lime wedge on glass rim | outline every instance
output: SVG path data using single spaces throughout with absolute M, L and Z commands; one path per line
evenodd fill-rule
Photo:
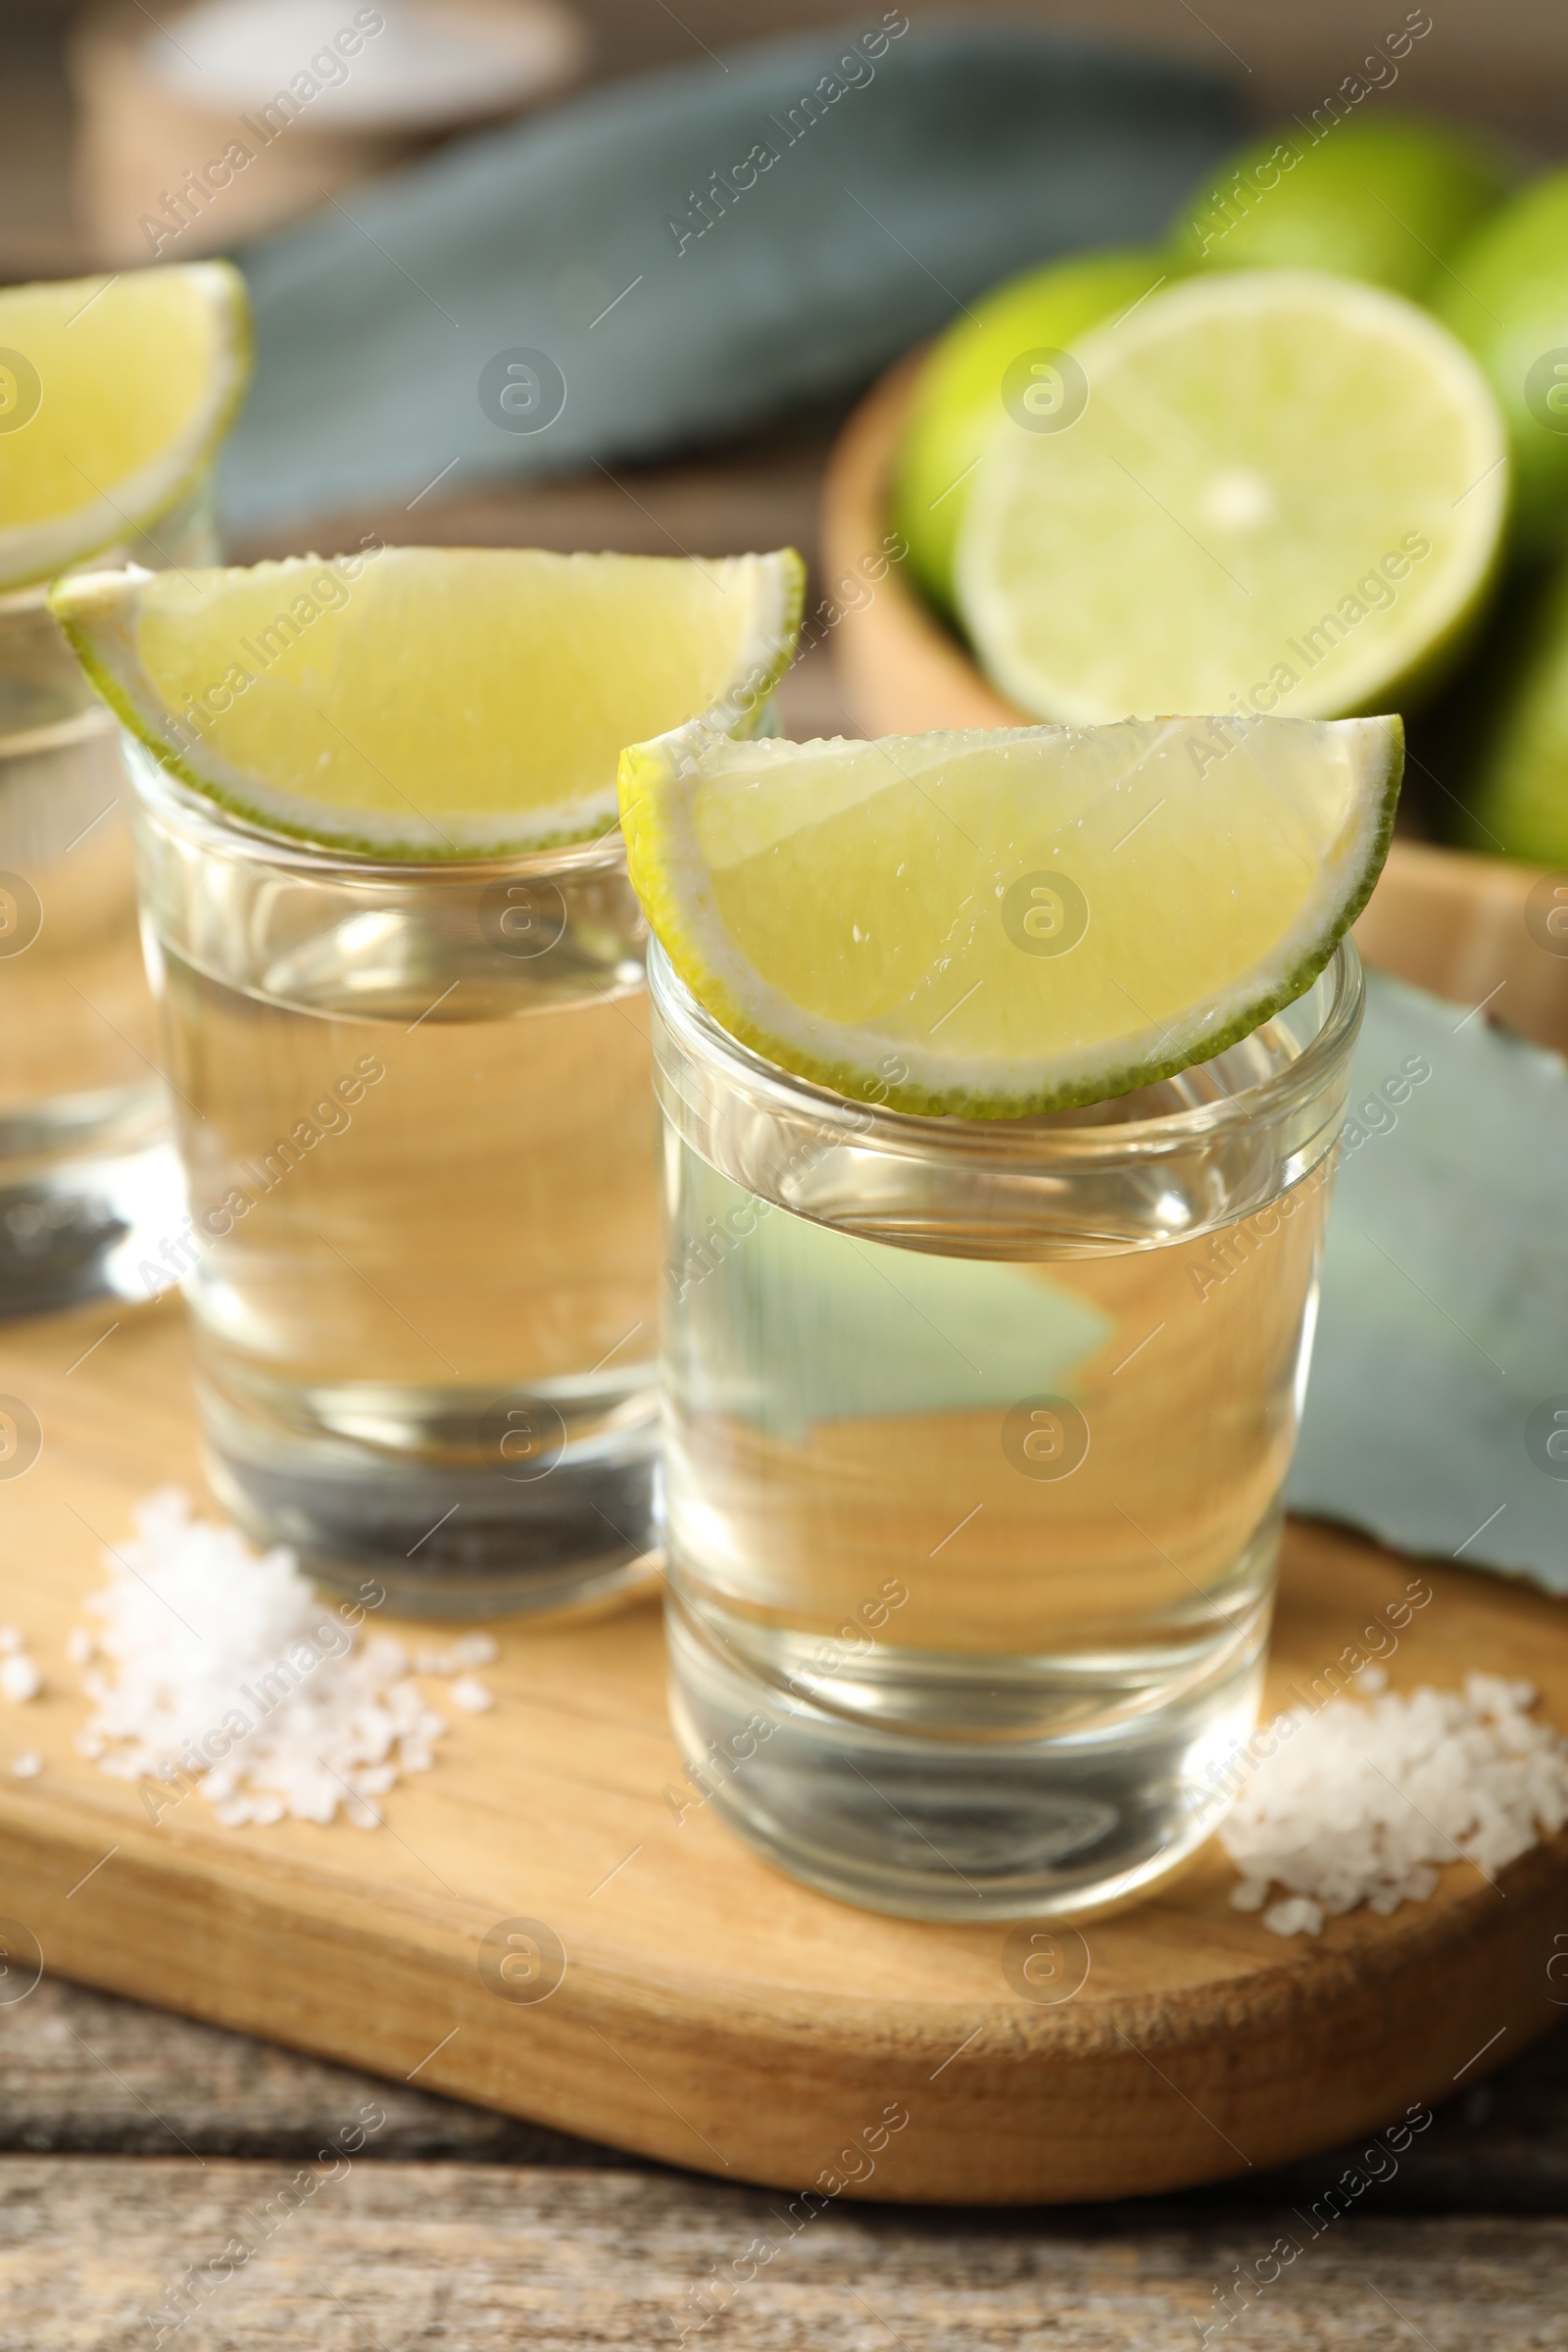
M 708 713 L 716 731 L 749 732 L 794 652 L 805 569 L 793 550 L 715 562 L 533 551 L 371 548 L 350 557 L 294 559 L 246 568 L 81 573 L 55 583 L 49 603 L 97 690 L 127 726 L 182 783 L 257 826 L 359 854 L 414 861 L 526 854 L 597 836 L 616 822 L 616 759 L 624 743 Z
M 0 591 L 49 578 L 66 567 L 136 536 L 192 491 L 232 418 L 250 370 L 249 312 L 244 280 L 229 264 L 218 261 L 122 273 L 119 276 L 26 285 L 0 291 Z
M 1479 614 L 1496 568 L 1508 489 L 1507 440 L 1498 403 L 1475 360 L 1437 319 L 1392 292 L 1321 272 L 1278 270 L 1207 274 L 1159 291 L 1119 321 L 1082 337 L 1064 397 L 1038 420 L 999 419 L 974 476 L 956 554 L 957 605 L 992 680 L 1027 713 L 1088 725 L 1131 715 L 1232 710 L 1318 718 L 1399 708 L 1446 663 Z
M 1398 717 L 1332 721 L 1177 717 L 1078 730 L 1055 726 L 858 742 L 727 742 L 700 724 L 626 752 L 620 766 L 622 822 L 632 879 L 654 932 L 685 985 L 727 1032 L 776 1064 L 847 1096 L 916 1113 L 997 1118 L 1045 1113 L 1124 1094 L 1213 1056 L 1306 990 L 1368 897 L 1388 848 L 1404 757 Z

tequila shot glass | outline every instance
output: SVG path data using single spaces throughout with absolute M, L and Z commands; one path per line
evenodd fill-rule
M 580 1612 L 605 1606 L 650 1581 L 657 1426 L 657 1120 L 650 1088 L 642 924 L 618 837 L 524 858 L 414 865 L 335 853 L 255 829 L 188 791 L 140 747 L 129 745 L 145 928 L 191 1208 L 179 1247 L 210 1473 L 222 1503 L 258 1540 L 290 1542 L 322 1583 L 355 1589 L 371 1570 L 397 1609 L 432 1616 Z
M 909 1116 L 845 1100 L 763 1061 L 714 1024 L 655 947 L 651 958 L 656 1082 L 665 1123 L 665 1285 L 662 1363 L 672 1708 L 694 1788 L 778 1866 L 834 1897 L 929 1920 L 1082 1915 L 1125 1900 L 1174 1872 L 1215 1826 L 1205 1767 L 1250 1732 L 1259 1698 L 1289 1467 L 1309 1356 L 1322 1239 L 1363 985 L 1348 940 L 1307 994 L 1220 1056 L 1124 1099 L 1054 1116 L 986 1121 Z
M 156 1024 L 138 944 L 126 776 L 116 722 L 95 697 L 47 608 L 43 583 L 0 595 L 0 1315 L 60 1309 L 101 1292 L 142 1299 L 148 1287 L 138 1272 L 179 1229 L 183 1199 L 157 1058 Z M 130 560 L 152 566 L 216 561 L 218 545 L 206 481 L 176 510 L 125 549 L 94 559 L 95 567 Z

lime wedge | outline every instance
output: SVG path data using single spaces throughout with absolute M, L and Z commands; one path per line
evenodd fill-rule
M 228 427 L 249 370 L 248 308 L 243 279 L 226 262 L 206 262 L 91 279 L 29 285 L 0 291 L 0 590 L 43 579 L 145 529 L 189 492 Z
M 1386 291 L 1325 274 L 1276 270 L 1214 274 L 1181 282 L 1077 345 L 1083 395 L 1030 430 L 1006 416 L 997 428 L 975 477 L 957 553 L 958 599 L 969 633 L 996 684 L 1028 712 L 1088 725 L 1133 713 L 1229 710 L 1316 718 L 1392 706 L 1451 651 L 1478 611 L 1494 569 L 1507 493 L 1506 436 L 1496 402 L 1475 361 L 1433 318 Z
M 700 726 L 626 752 L 619 780 L 631 875 L 653 929 L 687 986 L 729 1033 L 779 1065 L 847 1095 L 907 1111 L 990 1118 L 1046 1112 L 1120 1095 L 1215 1055 L 1306 989 L 1368 896 L 1387 851 L 1402 766 L 1402 724 L 1395 716 L 1343 721 L 1169 719 L 1076 730 L 1054 727 L 858 741 L 727 743 Z
M 56 583 L 50 603 L 101 696 L 179 779 L 251 821 L 286 834 L 379 857 L 419 860 L 527 852 L 590 837 L 615 823 L 615 763 L 623 744 L 710 712 L 716 728 L 749 732 L 794 650 L 805 569 L 793 551 L 711 562 L 516 551 L 373 548 L 355 556 L 186 572 L 85 572 Z

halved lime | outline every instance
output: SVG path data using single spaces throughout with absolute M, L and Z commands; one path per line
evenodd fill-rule
M 241 816 L 274 830 L 384 858 L 427 859 L 526 852 L 590 837 L 615 823 L 615 762 L 624 744 L 711 712 L 718 727 L 749 732 L 794 650 L 805 571 L 794 551 L 712 562 L 511 550 L 371 549 L 351 557 L 185 572 L 86 572 L 56 583 L 50 603 L 100 694 L 173 774 Z
M 1506 436 L 1496 402 L 1475 362 L 1430 315 L 1384 291 L 1326 274 L 1273 270 L 1192 278 L 1155 295 L 1119 325 L 1095 331 L 1077 347 L 1086 394 L 1081 414 L 1057 430 L 1002 420 L 977 472 L 956 560 L 959 601 L 971 637 L 996 684 L 1030 713 L 1090 724 L 1128 714 L 1230 710 L 1314 718 L 1390 707 L 1453 647 L 1478 610 L 1494 573 L 1507 491 Z
M 725 742 L 700 726 L 626 751 L 619 779 L 630 874 L 654 930 L 687 986 L 729 1033 L 778 1064 L 849 1096 L 908 1111 L 992 1118 L 1046 1112 L 1125 1093 L 1218 1054 L 1308 987 L 1370 893 L 1388 847 L 1403 761 L 1402 723 L 1394 716 L 1333 722 L 1217 717 L 921 736 L 878 742 Z
M 187 495 L 220 441 L 244 389 L 250 359 L 247 296 L 239 272 L 221 261 L 0 290 L 0 590 L 39 580 L 136 534 Z

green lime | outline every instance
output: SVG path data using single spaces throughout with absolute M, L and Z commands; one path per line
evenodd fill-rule
M 263 827 L 362 853 L 410 861 L 523 853 L 597 836 L 614 823 L 617 757 L 624 744 L 706 711 L 717 726 L 749 730 L 794 651 L 806 575 L 794 551 L 714 561 L 489 549 L 381 549 L 325 564 L 313 557 L 223 569 L 78 572 L 54 583 L 49 603 L 102 700 L 189 787 Z
M 1296 122 L 1245 149 L 1195 191 L 1173 242 L 1184 267 L 1208 269 L 1307 268 L 1367 279 L 1420 300 L 1449 282 L 1443 266 L 1455 246 L 1505 197 L 1511 180 L 1501 158 L 1490 145 L 1463 131 L 1416 118 L 1384 116 Z
M 1369 895 L 1388 850 L 1404 758 L 1401 720 L 1386 716 L 1333 722 L 1210 717 L 935 734 L 880 741 L 727 741 L 700 722 L 622 754 L 618 788 L 631 877 L 654 932 L 690 990 L 731 1035 L 788 1070 L 853 1097 L 913 1113 L 983 1118 L 1034 1115 L 1121 1095 L 1214 1055 L 1305 991 Z
M 1275 270 L 1199 274 L 1158 293 L 1122 321 L 1096 329 L 1078 348 L 1088 397 L 1067 430 L 1004 419 L 985 449 L 957 554 L 958 595 L 970 637 L 998 687 L 1030 714 L 1083 724 L 1175 712 L 1250 711 L 1324 717 L 1398 706 L 1401 690 L 1433 677 L 1477 616 L 1494 571 L 1506 499 L 1506 435 L 1497 406 L 1476 362 L 1430 314 L 1380 288 L 1326 273 Z
M 1565 568 L 1543 583 L 1522 576 L 1516 584 L 1510 616 L 1517 632 L 1512 647 L 1497 645 L 1498 663 L 1481 719 L 1475 757 L 1464 779 L 1462 809 L 1449 830 L 1464 846 L 1556 867 L 1568 866 L 1568 572 Z
M 945 610 L 953 608 L 955 550 L 975 468 L 1007 399 L 1038 402 L 1059 396 L 1061 373 L 1052 363 L 1084 331 L 1123 313 L 1174 273 L 1170 264 L 1152 251 L 1112 249 L 1084 253 L 1014 278 L 993 289 L 936 342 L 921 369 L 900 452 L 895 480 L 893 517 L 909 548 L 910 564 L 926 593 Z
M 1437 306 L 1445 319 L 1476 355 L 1492 380 L 1506 417 L 1514 456 L 1516 536 L 1522 545 L 1539 549 L 1561 545 L 1568 520 L 1568 169 L 1536 179 L 1460 247 Z

